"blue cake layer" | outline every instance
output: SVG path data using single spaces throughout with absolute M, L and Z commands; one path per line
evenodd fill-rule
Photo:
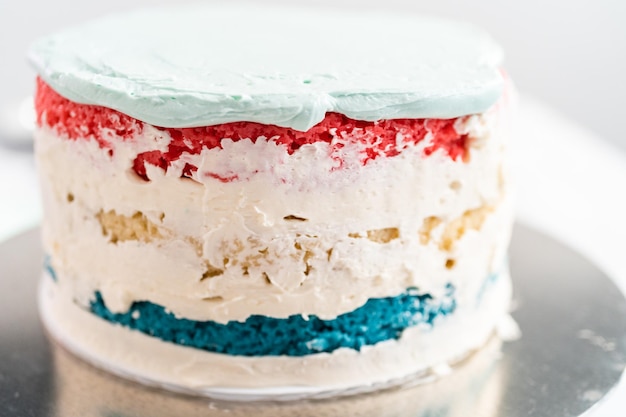
M 127 313 L 114 313 L 107 309 L 99 291 L 89 307 L 93 313 L 110 322 L 119 324 L 166 341 L 212 352 L 246 356 L 301 356 L 324 352 L 331 352 L 340 348 L 348 348 L 359 350 L 363 347 L 387 340 L 399 338 L 406 328 L 420 324 L 432 325 L 435 319 L 452 313 L 456 307 L 453 285 L 447 284 L 445 296 L 435 300 L 430 294 L 421 294 L 415 289 L 410 289 L 400 295 L 393 297 L 370 299 L 362 307 L 331 320 L 323 320 L 315 316 L 304 318 L 300 315 L 293 315 L 285 319 L 281 319 L 258 315 L 251 316 L 243 322 L 232 321 L 225 324 L 209 321 L 199 321 L 177 318 L 163 307 L 146 301 L 134 302 Z

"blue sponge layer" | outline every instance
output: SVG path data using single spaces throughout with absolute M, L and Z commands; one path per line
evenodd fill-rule
M 372 345 L 382 341 L 399 338 L 406 328 L 420 324 L 432 325 L 435 319 L 452 313 L 456 307 L 453 285 L 447 284 L 445 296 L 435 300 L 430 294 L 421 294 L 415 289 L 410 289 L 400 295 L 393 297 L 370 299 L 362 307 L 331 320 L 323 320 L 315 316 L 293 315 L 285 319 L 281 319 L 258 315 L 251 316 L 243 322 L 233 321 L 223 324 L 212 321 L 199 321 L 177 318 L 163 307 L 146 301 L 134 302 L 127 313 L 114 313 L 107 309 L 99 291 L 89 307 L 93 313 L 110 322 L 119 324 L 166 341 L 212 352 L 246 356 L 301 356 L 324 352 L 331 352 L 340 348 L 360 350 L 363 346 Z

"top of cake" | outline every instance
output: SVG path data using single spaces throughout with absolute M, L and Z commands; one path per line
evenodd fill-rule
M 30 59 L 42 78 L 60 94 L 75 102 L 105 106 L 156 126 L 177 127 L 207 126 L 236 121 L 246 121 L 277 125 L 305 131 L 322 120 L 327 112 L 337 112 L 354 119 L 369 121 L 404 118 L 451 118 L 485 111 L 496 102 L 502 91 L 503 80 L 499 69 L 502 59 L 502 50 L 485 32 L 467 24 L 430 17 L 404 16 L 375 13 L 364 14 L 328 13 L 310 10 L 247 5 L 229 6 L 223 4 L 165 8 L 113 16 L 78 26 L 39 40 L 31 48 Z

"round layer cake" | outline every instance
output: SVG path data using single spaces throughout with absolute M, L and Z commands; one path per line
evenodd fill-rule
M 36 150 L 44 202 L 43 241 L 48 257 L 40 294 L 41 315 L 51 334 L 74 352 L 118 374 L 175 389 L 217 395 L 310 394 L 348 392 L 389 385 L 456 361 L 483 345 L 509 307 L 510 287 L 506 254 L 513 219 L 505 154 L 508 103 L 500 49 L 485 33 L 465 24 L 432 18 L 368 15 L 327 14 L 306 10 L 219 6 L 150 10 L 106 18 L 41 39 L 31 48 L 31 60 L 39 74 L 35 101 L 38 119 Z

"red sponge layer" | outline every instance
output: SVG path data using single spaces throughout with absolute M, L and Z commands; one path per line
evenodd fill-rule
M 307 131 L 303 132 L 283 127 L 252 122 L 235 122 L 210 126 L 187 128 L 176 128 L 158 127 L 173 137 L 166 152 L 156 150 L 138 154 L 134 162 L 134 169 L 141 178 L 147 179 L 145 162 L 166 169 L 184 153 L 199 154 L 203 149 L 221 147 L 221 141 L 226 138 L 236 141 L 244 139 L 255 141 L 261 137 L 267 138 L 286 149 L 289 154 L 296 152 L 301 146 L 317 142 L 330 143 L 332 157 L 341 161 L 341 149 L 348 143 L 360 143 L 363 150 L 362 163 L 381 157 L 394 157 L 408 146 L 422 141 L 428 133 L 432 134 L 430 144 L 423 150 L 426 156 L 442 148 L 452 160 L 466 160 L 468 153 L 468 138 L 455 130 L 454 125 L 457 119 L 396 119 L 371 122 L 354 120 L 337 113 L 328 113 L 322 121 Z M 125 140 L 131 140 L 143 130 L 143 122 L 114 110 L 100 106 L 79 104 L 62 97 L 43 81 L 38 78 L 35 102 L 38 125 L 45 124 L 70 140 L 95 139 L 101 147 L 114 151 L 115 145 L 110 139 L 117 136 Z M 183 174 L 189 175 L 198 168 L 188 165 Z M 399 134 L 403 140 L 398 141 Z

